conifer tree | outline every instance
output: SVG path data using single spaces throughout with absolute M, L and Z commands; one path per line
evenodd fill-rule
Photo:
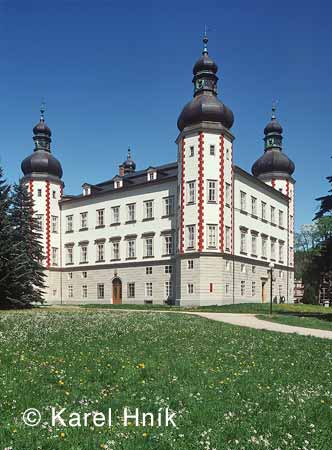
M 44 269 L 42 265 L 43 255 L 43 250 L 40 241 L 40 235 L 37 228 L 37 223 L 35 218 L 33 218 L 33 204 L 32 199 L 26 188 L 23 184 L 16 184 L 13 189 L 12 200 L 12 204 L 10 210 L 10 219 L 12 227 L 12 234 L 15 262 L 15 267 L 13 270 L 14 283 L 11 289 L 10 301 L 14 304 L 21 306 L 28 306 L 33 302 L 44 302 L 42 297 L 44 286 Z
M 9 214 L 10 202 L 11 204 L 10 195 L 10 187 L 6 182 L 3 176 L 3 170 L 0 166 L 0 308 L 6 308 L 10 306 L 9 296 L 10 298 L 10 289 L 12 285 L 10 266 L 11 266 L 13 242 L 11 224 Z

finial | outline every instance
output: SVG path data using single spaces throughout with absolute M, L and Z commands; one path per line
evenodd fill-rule
M 276 119 L 276 115 L 275 114 L 277 105 L 277 101 L 275 100 L 273 100 L 272 103 L 272 114 L 271 119 Z
M 207 44 L 208 42 L 207 30 L 207 26 L 205 24 L 205 27 L 203 39 L 203 45 L 204 43 L 203 50 L 203 54 L 208 54 Z
M 127 157 L 129 161 L 131 158 L 131 150 L 129 146 L 128 151 L 128 156 Z
M 45 101 L 43 97 L 42 100 L 40 108 L 40 115 L 41 113 L 40 120 L 43 121 L 44 121 L 44 118 L 45 108 L 46 110 Z

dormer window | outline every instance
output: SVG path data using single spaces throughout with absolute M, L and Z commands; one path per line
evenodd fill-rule
M 91 186 L 87 185 L 83 185 L 83 196 L 87 196 L 91 194 Z
M 147 173 L 147 181 L 149 182 L 157 179 L 157 171 L 154 169 L 149 169 Z
M 118 180 L 114 180 L 114 189 L 118 189 L 123 187 L 123 180 L 121 179 L 116 179 Z

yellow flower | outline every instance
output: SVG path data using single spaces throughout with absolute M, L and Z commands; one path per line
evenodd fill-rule
M 147 431 L 146 433 L 145 431 L 143 434 L 143 437 L 147 437 L 148 435 Z
M 60 433 L 60 438 L 64 438 L 65 437 L 65 433 L 63 432 Z
M 64 381 L 63 380 L 59 380 L 59 382 L 57 382 L 61 385 L 64 385 Z
M 145 369 L 145 364 L 143 363 L 139 363 L 137 366 L 137 368 L 143 369 L 144 367 Z

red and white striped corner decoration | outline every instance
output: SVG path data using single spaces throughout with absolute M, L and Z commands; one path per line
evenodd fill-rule
M 202 253 L 204 246 L 204 134 L 200 131 L 199 137 L 199 141 L 198 164 L 198 251 Z
M 46 264 L 47 268 L 49 268 L 51 264 L 50 257 L 51 250 L 50 245 L 51 247 L 50 236 L 50 225 L 51 227 L 50 220 L 50 182 L 46 180 Z
M 220 148 L 219 171 L 219 249 L 222 253 L 224 250 L 224 183 L 224 136 L 220 134 Z
M 231 146 L 231 190 L 232 188 L 231 197 L 231 204 L 232 202 L 231 209 L 231 251 L 233 255 L 234 253 L 234 177 L 233 158 L 233 146 Z
M 184 218 L 185 196 L 185 138 L 182 139 L 181 160 L 181 201 L 180 222 L 180 253 L 183 254 L 184 252 L 184 240 L 185 236 L 184 223 Z

